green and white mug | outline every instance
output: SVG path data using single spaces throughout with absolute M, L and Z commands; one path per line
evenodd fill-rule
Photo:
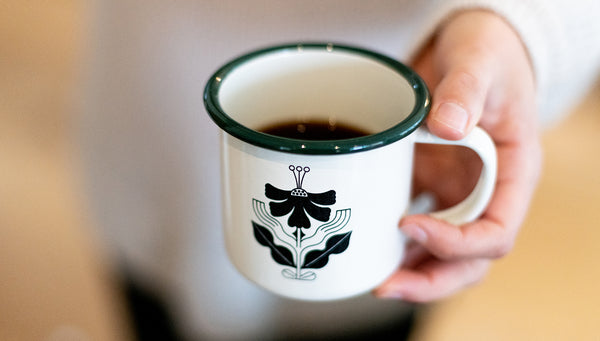
M 410 68 L 391 58 L 362 48 L 330 44 L 291 44 L 257 50 L 227 63 L 210 78 L 205 89 L 204 100 L 208 113 L 221 130 L 225 243 L 230 260 L 243 275 L 260 286 L 285 297 L 306 300 L 328 300 L 346 298 L 370 291 L 398 269 L 403 259 L 406 239 L 398 228 L 398 222 L 410 208 L 414 149 L 416 143 L 461 145 L 474 150 L 484 162 L 478 185 L 465 200 L 457 205 L 433 214 L 454 224 L 461 224 L 475 219 L 483 212 L 493 192 L 496 179 L 496 152 L 493 142 L 483 130 L 477 128 L 462 141 L 449 141 L 438 138 L 422 126 L 430 107 L 430 97 L 424 82 Z M 277 136 L 260 132 L 263 127 L 290 121 L 305 122 L 309 120 L 341 122 L 368 132 L 366 136 L 334 140 L 310 140 Z

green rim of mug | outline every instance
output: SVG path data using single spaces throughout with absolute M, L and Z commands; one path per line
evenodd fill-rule
M 424 82 L 413 70 L 402 63 L 394 59 L 376 52 L 358 47 L 328 43 L 296 43 L 269 47 L 246 54 L 231 61 L 215 72 L 207 82 L 204 93 L 204 105 L 211 119 L 222 129 L 229 134 L 241 140 L 260 147 L 278 151 L 299 154 L 324 155 L 352 153 L 369 150 L 387 145 L 397 141 L 409 135 L 419 127 L 425 119 L 430 109 L 430 94 Z M 387 66 L 404 77 L 414 90 L 415 104 L 410 114 L 397 124 L 383 131 L 365 136 L 347 139 L 317 141 L 286 138 L 262 133 L 242 125 L 230 117 L 222 108 L 219 101 L 219 92 L 221 83 L 234 69 L 250 60 L 267 54 L 289 50 L 309 50 L 343 51 L 370 58 Z

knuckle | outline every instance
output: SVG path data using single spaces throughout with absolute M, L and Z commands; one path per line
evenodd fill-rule
M 440 234 L 440 238 L 435 245 L 435 250 L 434 252 L 437 257 L 444 260 L 450 260 L 463 258 L 469 254 L 471 249 L 469 246 L 468 239 L 465 235 L 465 231 L 460 228 L 452 227 L 447 230 L 445 234 Z
M 458 250 L 455 245 L 449 243 L 446 243 L 438 245 L 436 252 L 435 252 L 437 257 L 441 259 L 449 260 L 450 259 L 454 259 L 459 257 Z
M 483 282 L 486 277 L 487 271 L 481 273 L 476 277 L 472 279 L 470 283 L 468 283 L 468 286 L 474 287 L 479 285 Z
M 478 285 L 484 281 L 489 270 L 490 264 L 491 263 L 487 260 L 482 260 L 476 264 L 472 265 L 477 268 L 473 271 L 474 275 L 471 279 L 469 284 L 467 285 L 474 286 Z
M 453 86 L 457 91 L 462 92 L 467 91 L 470 93 L 478 93 L 483 91 L 483 85 L 481 79 L 477 74 L 475 70 L 465 68 L 461 68 L 454 71 L 453 78 Z
M 492 251 L 490 255 L 491 259 L 497 259 L 502 258 L 506 256 L 511 252 L 514 247 L 514 239 L 510 238 L 498 244 Z
M 532 179 L 531 179 L 534 183 L 538 182 L 542 172 L 543 156 L 543 152 L 542 148 L 541 143 L 537 138 L 531 145 L 532 151 L 531 150 L 532 168 L 531 173 Z

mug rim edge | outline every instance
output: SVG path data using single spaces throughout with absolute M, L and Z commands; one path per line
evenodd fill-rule
M 256 146 L 272 150 L 297 154 L 326 155 L 354 153 L 373 149 L 388 145 L 404 138 L 413 132 L 422 124 L 429 112 L 431 100 L 429 91 L 424 81 L 416 72 L 401 62 L 385 55 L 365 48 L 349 45 L 329 43 L 290 43 L 258 49 L 242 55 L 228 62 L 213 73 L 207 82 L 204 91 L 204 103 L 206 111 L 213 121 L 225 132 L 243 141 Z M 383 64 L 397 72 L 408 82 L 412 89 L 415 97 L 415 104 L 411 112 L 401 121 L 389 128 L 376 133 L 354 138 L 333 140 L 306 140 L 287 138 L 263 133 L 242 125 L 228 115 L 221 106 L 218 99 L 218 95 L 221 83 L 225 76 L 247 61 L 271 53 L 282 51 L 300 49 L 325 50 L 329 52 L 338 50 L 369 58 Z

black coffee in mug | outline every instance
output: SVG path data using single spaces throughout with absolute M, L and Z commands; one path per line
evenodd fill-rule
M 369 135 L 364 129 L 342 123 L 333 122 L 322 120 L 316 121 L 292 121 L 274 124 L 258 129 L 260 132 L 281 137 L 305 140 L 340 140 L 354 138 Z

